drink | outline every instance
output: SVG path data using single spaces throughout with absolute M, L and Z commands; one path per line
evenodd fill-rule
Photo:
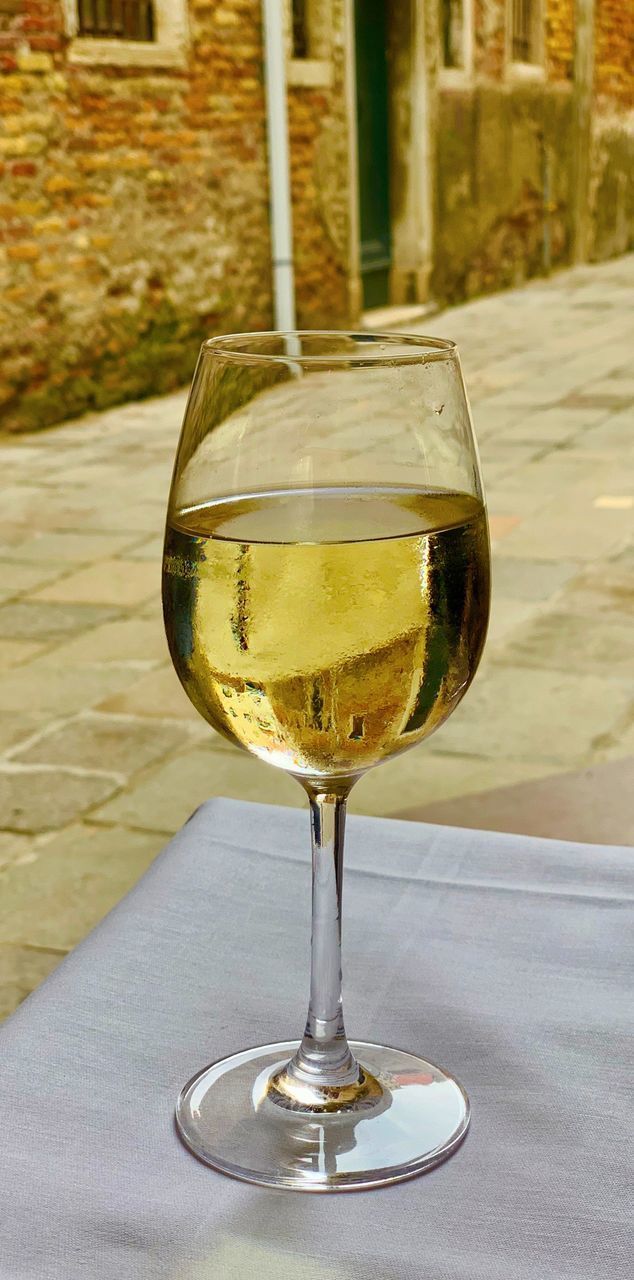
M 356 774 L 427 737 L 454 710 L 475 673 L 485 637 L 488 612 L 488 539 L 484 506 L 474 497 L 444 490 L 336 487 L 313 490 L 288 490 L 224 499 L 179 511 L 170 518 L 166 535 L 163 592 L 167 635 L 175 668 L 193 704 L 216 729 L 258 756 L 297 775 L 318 778 Z

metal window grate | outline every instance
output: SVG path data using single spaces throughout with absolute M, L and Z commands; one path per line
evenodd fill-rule
M 79 35 L 105 39 L 117 39 L 149 42 L 155 40 L 153 4 L 151 0 L 78 0 Z
M 532 0 L 513 0 L 512 9 L 512 55 L 513 61 L 529 63 L 533 61 L 533 44 L 532 37 L 533 23 Z
M 297 58 L 307 58 L 309 54 L 309 44 L 307 14 L 307 0 L 292 0 L 292 57 Z

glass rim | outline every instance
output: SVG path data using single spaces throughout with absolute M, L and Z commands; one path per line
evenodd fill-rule
M 355 330 L 298 330 L 267 330 L 219 335 L 202 342 L 201 355 L 211 355 L 241 364 L 276 364 L 312 367 L 319 366 L 393 367 L 397 365 L 421 364 L 454 359 L 457 355 L 457 345 L 453 340 L 425 335 L 392 332 Z M 305 353 L 258 351 L 257 347 L 272 339 L 287 340 L 316 339 L 348 339 L 367 346 L 367 350 L 312 353 Z M 412 350 L 390 353 L 384 349 L 391 345 Z M 380 351 L 371 350 L 374 343 L 381 343 Z

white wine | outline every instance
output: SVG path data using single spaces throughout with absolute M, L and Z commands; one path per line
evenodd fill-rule
M 475 673 L 485 638 L 489 599 L 489 546 L 485 510 L 479 499 L 462 493 L 423 489 L 334 487 L 278 491 L 223 499 L 173 513 L 168 520 L 164 561 L 163 592 L 166 629 L 173 662 L 186 692 L 198 710 L 219 731 L 263 759 L 300 776 L 317 779 L 353 776 L 428 736 L 455 708 Z

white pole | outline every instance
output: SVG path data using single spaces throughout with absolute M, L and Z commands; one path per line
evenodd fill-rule
M 294 330 L 296 326 L 289 160 L 287 104 L 286 94 L 285 43 L 283 16 L 283 0 L 262 0 L 264 39 L 264 65 L 267 117 L 267 131 L 275 326 L 280 331 Z

